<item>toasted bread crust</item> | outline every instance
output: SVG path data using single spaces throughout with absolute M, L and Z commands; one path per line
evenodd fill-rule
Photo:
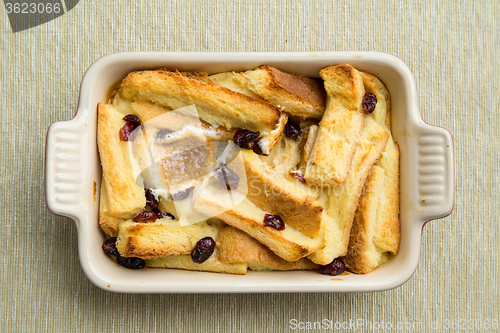
M 243 152 L 242 156 L 244 161 L 246 174 L 248 183 L 248 190 L 247 197 L 261 209 L 272 214 L 280 216 L 284 221 L 292 226 L 306 235 L 313 237 L 319 233 L 321 222 L 321 215 L 323 208 L 315 198 L 302 191 L 302 189 L 279 174 L 267 164 L 261 161 L 255 153 L 251 152 Z
M 125 257 L 138 257 L 144 259 L 157 258 L 172 255 L 185 254 L 189 254 L 200 239 L 207 237 L 217 238 L 218 227 L 202 222 L 193 225 L 185 226 L 180 226 L 178 222 L 170 220 L 169 218 L 164 218 L 152 223 L 140 223 L 129 221 L 124 222 L 120 224 L 116 246 L 121 255 Z
M 101 180 L 100 194 L 99 203 L 99 224 L 101 228 L 105 234 L 111 237 L 116 237 L 118 234 L 118 227 L 119 223 L 125 221 L 125 219 L 122 219 L 112 216 L 109 212 L 107 196 L 105 185 L 103 180 Z
M 237 128 L 246 128 L 259 131 L 271 131 L 279 121 L 280 109 L 269 103 L 231 90 L 214 84 L 208 84 L 176 73 L 163 70 L 132 72 L 122 81 L 120 92 L 124 98 L 129 99 L 148 101 L 175 109 L 193 104 L 195 104 L 202 119 L 214 125 L 222 125 L 228 129 Z
M 306 258 L 302 258 L 295 262 L 286 261 L 276 255 L 266 247 L 245 233 L 234 227 L 228 226 L 221 229 L 219 233 L 218 240 L 220 244 L 219 260 L 226 263 L 239 262 L 246 262 L 252 270 L 290 270 L 317 269 L 319 266 L 313 263 Z
M 325 244 L 322 249 L 312 254 L 309 258 L 314 262 L 322 265 L 330 263 L 334 259 L 340 256 L 344 256 L 347 252 L 351 227 L 355 212 L 357 207 L 364 183 L 371 167 L 377 160 L 381 154 L 387 143 L 389 135 L 381 126 L 379 126 L 372 116 L 366 116 L 364 128 L 359 145 L 354 156 L 350 171 L 344 183 L 332 189 L 332 193 L 327 211 L 328 214 L 332 219 L 331 223 L 337 224 L 338 228 L 326 228 L 330 231 L 338 230 L 341 235 L 331 235 L 325 232 Z
M 270 102 L 283 108 L 284 111 L 304 119 L 311 117 L 320 119 L 325 109 L 325 91 L 321 82 L 317 80 L 304 76 L 283 72 L 273 67 L 267 66 L 262 66 L 258 69 L 245 72 L 248 81 L 247 85 L 251 90 L 262 98 Z
M 287 261 L 295 261 L 315 251 L 323 244 L 320 236 L 312 238 L 300 232 L 289 225 L 285 224 L 285 229 L 280 231 L 264 225 L 264 216 L 266 212 L 256 206 L 249 199 L 245 199 L 235 206 L 231 202 L 219 188 L 213 187 L 207 187 L 199 194 L 194 203 L 194 209 L 199 212 L 206 215 L 215 217 L 245 232 L 266 246 L 277 255 Z
M 216 84 L 220 86 L 225 87 L 231 90 L 250 96 L 254 98 L 260 99 L 261 97 L 253 92 L 252 90 L 248 88 L 248 79 L 244 73 L 232 72 L 225 72 L 216 74 L 209 76 L 209 79 Z
M 341 184 L 346 177 L 363 127 L 364 112 L 361 105 L 364 94 L 362 78 L 359 72 L 350 65 L 341 65 L 324 68 L 320 73 L 325 82 L 325 86 L 327 93 L 327 104 L 325 112 L 319 126 L 315 141 L 308 160 L 305 172 L 305 178 L 307 182 L 321 186 L 333 186 Z
M 106 188 L 109 212 L 112 216 L 122 218 L 131 218 L 141 211 L 145 206 L 146 202 L 144 189 L 136 184 L 136 180 L 133 173 L 131 162 L 133 158 L 130 154 L 128 143 L 120 139 L 119 132 L 126 122 L 123 119 L 123 114 L 116 110 L 112 107 L 99 103 L 97 107 L 98 111 L 98 122 L 97 135 L 98 147 L 102 168 L 104 183 Z
M 365 183 L 365 192 L 361 198 L 358 208 L 356 212 L 351 232 L 347 254 L 343 259 L 349 271 L 356 273 L 365 274 L 372 271 L 383 262 L 389 256 L 381 256 L 385 251 L 379 248 L 374 244 L 373 239 L 377 231 L 377 221 L 381 213 L 385 208 L 381 202 L 383 196 L 384 184 L 386 176 L 383 169 L 375 165 L 371 169 L 370 174 Z

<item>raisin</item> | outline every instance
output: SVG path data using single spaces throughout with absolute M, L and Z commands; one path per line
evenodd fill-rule
M 147 204 L 153 209 L 157 207 L 159 203 L 155 196 L 154 195 L 152 191 L 152 189 L 147 189 L 146 192 L 145 197 L 146 195 Z
M 160 219 L 164 217 L 165 215 L 156 207 L 157 208 L 153 208 L 151 211 L 156 215 L 157 219 Z
M 289 120 L 285 126 L 283 132 L 287 138 L 296 138 L 301 134 L 301 130 L 300 125 L 295 122 L 291 120 Z
M 140 213 L 132 220 L 135 222 L 155 222 L 158 217 L 156 213 L 152 211 L 145 211 Z
M 103 243 L 102 248 L 106 254 L 107 253 L 109 255 L 117 255 L 118 253 L 116 246 L 116 242 L 117 238 L 115 237 L 110 237 Z
M 375 95 L 371 93 L 366 93 L 363 98 L 362 103 L 363 107 L 367 113 L 369 113 L 373 112 L 375 108 L 377 103 L 377 99 Z
M 139 269 L 144 268 L 146 264 L 145 260 L 139 258 L 133 257 L 128 258 L 120 255 L 116 247 L 116 243 L 117 237 L 110 237 L 103 243 L 102 248 L 107 255 L 112 255 L 116 257 L 118 264 L 127 268 L 134 269 Z
M 177 201 L 186 199 L 190 194 L 191 191 L 193 187 L 192 187 L 176 192 L 173 194 L 172 195 L 173 200 Z
M 169 134 L 174 132 L 172 131 L 167 129 L 163 129 L 157 132 L 156 140 L 157 142 L 162 143 L 165 139 L 165 137 Z
M 135 257 L 124 257 L 118 254 L 117 255 L 117 260 L 118 264 L 124 267 L 131 269 L 141 269 L 145 267 L 147 263 L 143 259 Z
M 334 275 L 332 276 L 338 275 L 346 271 L 346 267 L 344 262 L 340 258 L 336 258 L 329 264 L 321 266 L 319 270 L 321 274 L 330 275 Z
M 252 149 L 254 145 L 255 141 L 256 141 L 260 134 L 260 132 L 255 132 L 244 129 L 239 129 L 241 130 L 236 131 L 233 137 L 233 142 L 241 148 L 248 149 Z
M 264 221 L 264 225 L 267 226 L 274 228 L 281 231 L 285 229 L 285 225 L 284 222 L 280 216 L 269 214 L 265 214 Z
M 123 141 L 133 141 L 132 133 L 136 128 L 140 126 L 141 123 L 139 118 L 137 116 L 133 115 L 128 115 L 123 118 L 126 122 L 126 124 L 121 128 L 119 133 L 120 135 L 120 139 Z
M 212 237 L 206 237 L 199 240 L 193 250 L 191 254 L 191 257 L 194 263 L 202 263 L 206 261 L 212 254 L 214 251 L 216 243 L 215 242 Z
M 303 172 L 299 170 L 293 170 L 295 171 L 290 171 L 289 173 L 291 177 L 298 179 L 301 183 L 305 184 L 306 182 L 304 176 L 304 172 Z
M 238 186 L 239 180 L 239 176 L 233 171 L 224 163 L 219 168 L 215 170 L 214 174 L 215 178 L 219 179 L 219 184 L 222 188 L 226 188 L 228 190 L 235 190 Z
M 254 152 L 259 155 L 267 156 L 267 154 L 264 154 L 262 150 L 261 143 L 260 145 L 261 139 L 258 139 L 254 144 L 252 149 L 253 151 Z

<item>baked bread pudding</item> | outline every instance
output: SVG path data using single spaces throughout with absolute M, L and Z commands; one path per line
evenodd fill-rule
M 121 265 L 133 269 L 152 267 L 238 274 L 246 274 L 248 270 L 317 270 L 324 274 L 336 275 L 346 271 L 363 274 L 370 272 L 398 253 L 400 237 L 399 210 L 399 149 L 391 134 L 391 104 L 388 90 L 379 79 L 343 63 L 325 68 L 319 72 L 320 79 L 283 72 L 276 68 L 265 66 L 243 72 L 227 72 L 211 75 L 201 72 L 181 72 L 162 69 L 132 72 L 125 77 L 107 104 L 98 103 L 98 146 L 102 168 L 99 222 L 106 237 L 102 248 Z

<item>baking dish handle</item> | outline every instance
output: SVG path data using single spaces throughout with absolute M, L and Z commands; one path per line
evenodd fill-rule
M 85 122 L 84 117 L 78 115 L 70 121 L 64 121 L 53 123 L 49 128 L 46 141 L 45 186 L 47 207 L 52 213 L 70 218 L 76 220 L 80 220 L 80 215 L 84 210 L 84 174 L 82 168 L 82 159 L 84 155 L 83 137 L 85 135 Z
M 418 211 L 419 219 L 424 222 L 434 219 L 442 218 L 448 215 L 452 212 L 454 206 L 455 192 L 454 148 L 451 132 L 444 128 L 430 125 L 423 122 L 419 124 L 416 151 L 418 155 L 418 175 L 417 179 L 418 197 L 418 203 L 419 207 Z

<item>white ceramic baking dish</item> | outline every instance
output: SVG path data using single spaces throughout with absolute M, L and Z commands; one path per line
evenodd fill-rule
M 362 292 L 387 290 L 402 285 L 413 275 L 419 260 L 422 228 L 426 221 L 444 217 L 452 212 L 454 201 L 454 158 L 452 137 L 446 129 L 426 124 L 419 113 L 416 84 L 410 70 L 399 58 L 383 53 L 350 51 L 346 52 L 249 53 L 139 52 L 116 53 L 102 57 L 89 67 L 82 80 L 78 109 L 73 120 L 53 123 L 48 132 L 46 147 L 46 197 L 48 208 L 54 213 L 74 220 L 78 230 L 78 244 L 80 260 L 84 271 L 93 283 L 106 290 L 131 293 L 217 293 L 250 292 Z M 121 267 L 110 260 L 101 249 L 103 235 L 98 224 L 99 193 L 101 174 L 96 141 L 96 104 L 105 101 L 107 92 L 111 85 L 121 79 L 130 71 L 163 67 L 180 70 L 203 71 L 211 73 L 252 69 L 265 64 L 287 71 L 316 77 L 321 68 L 346 62 L 358 69 L 375 75 L 385 83 L 391 94 L 393 105 L 393 134 L 400 146 L 401 196 L 401 244 L 399 254 L 387 263 L 368 275 L 351 274 L 333 277 L 310 271 L 276 272 L 249 272 L 244 276 L 174 270 L 154 269 L 132 270 Z

